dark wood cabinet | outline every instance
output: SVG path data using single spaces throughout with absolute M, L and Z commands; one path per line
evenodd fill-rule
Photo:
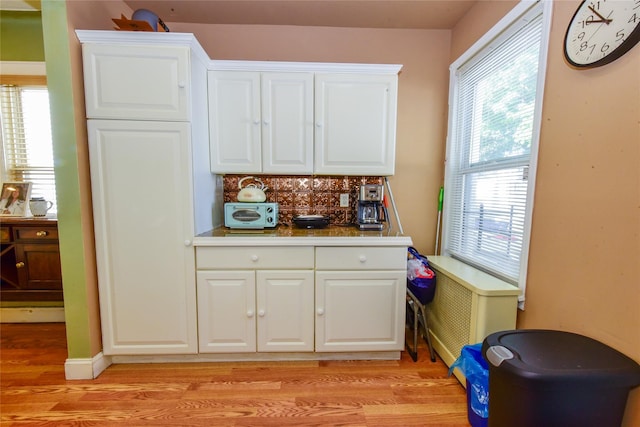
M 63 299 L 57 223 L 56 219 L 36 218 L 2 218 L 0 226 L 0 240 L 1 244 L 0 259 L 0 299 L 7 301 L 62 301 Z

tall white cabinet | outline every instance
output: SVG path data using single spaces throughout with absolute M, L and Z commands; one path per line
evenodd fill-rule
M 184 35 L 94 31 L 76 31 L 82 43 L 97 261 L 104 354 L 109 355 L 161 354 L 188 354 L 197 352 L 197 327 L 194 248 L 191 243 L 196 233 L 213 227 L 212 208 L 216 192 L 215 177 L 209 173 L 208 162 L 200 160 L 205 151 L 192 142 L 207 136 L 208 126 L 206 111 L 206 56 L 192 36 Z M 194 188 L 208 191 L 195 204 Z

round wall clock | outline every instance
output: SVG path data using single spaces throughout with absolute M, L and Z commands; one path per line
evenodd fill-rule
M 576 11 L 567 29 L 564 42 L 564 56 L 572 66 L 580 68 L 591 68 L 607 64 L 622 56 L 640 41 L 640 0 L 584 0 Z

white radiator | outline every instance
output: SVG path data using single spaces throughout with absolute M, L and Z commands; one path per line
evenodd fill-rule
M 452 258 L 441 256 L 428 256 L 429 264 L 436 274 L 436 290 L 433 302 L 428 306 L 427 315 L 432 345 L 443 361 L 449 366 L 458 358 L 464 345 L 482 342 L 487 335 L 498 331 L 515 329 L 519 294 L 520 289 Z M 461 383 L 465 385 L 465 378 L 457 368 L 454 372 Z

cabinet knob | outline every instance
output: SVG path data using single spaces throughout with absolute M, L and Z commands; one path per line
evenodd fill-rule
M 251 261 L 256 262 L 260 259 L 259 258 L 257 254 L 256 256 L 255 254 L 251 256 Z
M 180 81 L 178 84 L 179 89 L 180 88 L 184 88 L 186 87 L 186 83 L 184 81 Z
M 318 122 L 317 124 L 316 122 L 316 127 L 320 128 L 321 126 L 322 128 L 322 123 Z
M 254 316 L 254 312 L 252 310 L 248 310 L 247 312 L 247 316 L 248 318 L 252 318 Z
M 362 263 L 364 263 L 368 260 L 367 259 L 365 255 L 360 255 L 359 257 L 359 261 Z
M 265 311 L 263 310 L 259 310 L 258 312 L 258 316 L 260 317 L 264 317 L 265 315 Z
M 25 263 L 23 262 L 17 262 L 16 264 L 16 268 L 23 268 L 25 265 Z
M 260 124 L 260 120 L 258 119 L 256 119 L 252 122 L 257 125 Z
M 48 232 L 46 231 L 37 231 L 36 234 L 37 237 L 44 237 L 48 235 Z
M 324 315 L 324 309 L 322 308 L 318 308 L 317 310 L 317 314 L 320 316 Z
M 270 123 L 270 121 L 269 120 L 265 120 L 263 121 L 264 125 L 269 125 Z
M 185 241 L 184 239 L 184 245 L 187 247 L 191 246 L 192 242 L 190 240 L 186 239 Z

